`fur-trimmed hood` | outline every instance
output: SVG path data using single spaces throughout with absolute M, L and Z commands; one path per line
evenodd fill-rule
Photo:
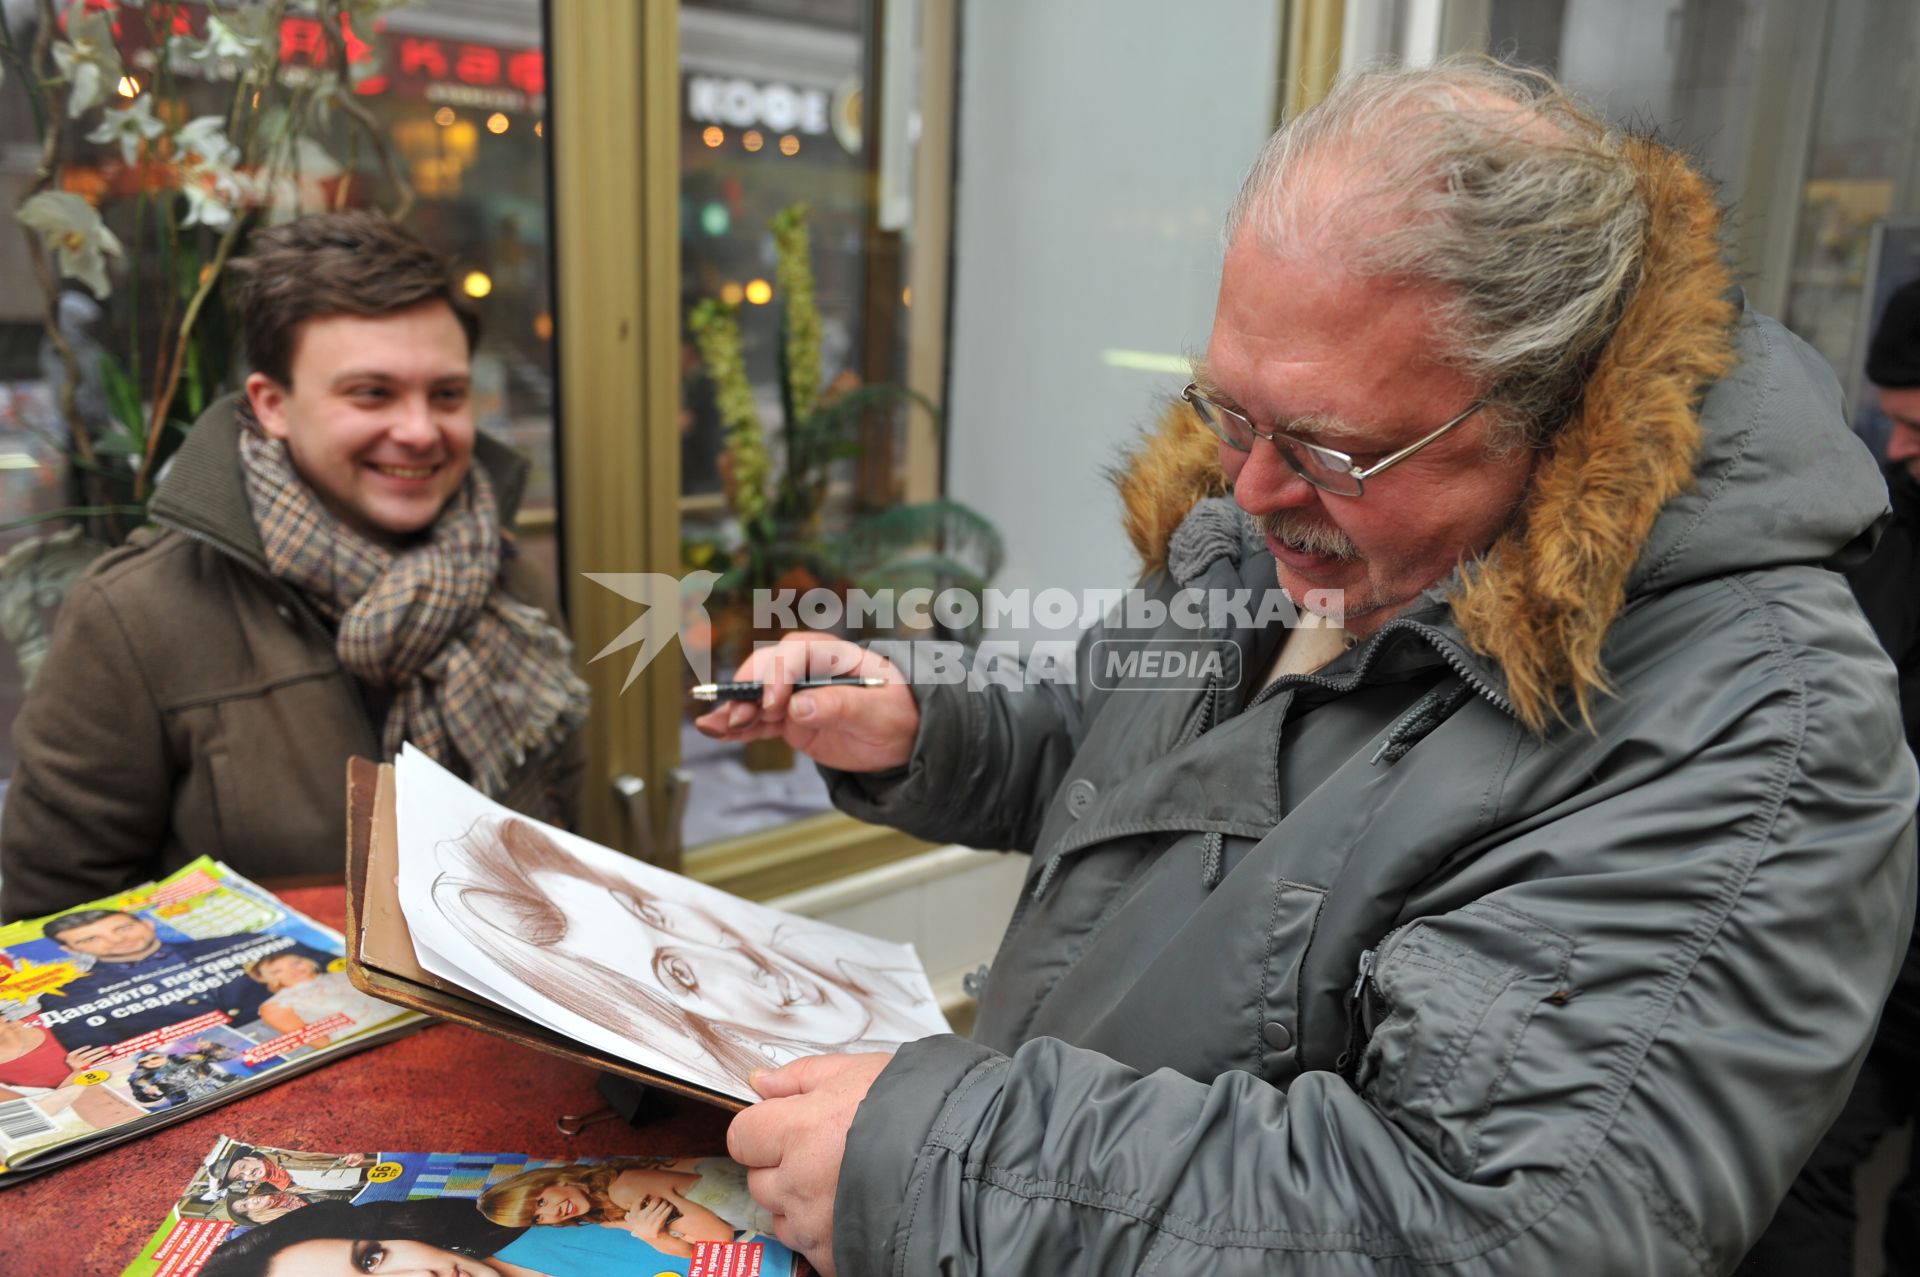
M 1540 462 L 1518 518 L 1483 558 L 1464 565 L 1442 588 L 1464 641 L 1503 679 L 1515 711 L 1535 730 L 1570 709 L 1583 717 L 1594 695 L 1608 691 L 1601 654 L 1608 631 L 1632 596 L 1710 575 L 1790 562 L 1831 562 L 1856 547 L 1886 509 L 1885 490 L 1867 452 L 1845 427 L 1838 384 L 1820 357 L 1774 322 L 1742 309 L 1720 255 L 1718 210 L 1705 181 L 1676 153 L 1643 140 L 1632 150 L 1651 215 L 1642 280 L 1589 381 L 1581 407 Z M 1214 438 L 1175 403 L 1130 458 L 1119 476 L 1128 534 L 1149 570 L 1164 568 L 1173 531 L 1200 499 L 1229 492 Z

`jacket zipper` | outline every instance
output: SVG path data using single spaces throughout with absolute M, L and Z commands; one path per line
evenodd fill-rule
M 1212 728 L 1217 712 L 1217 705 L 1220 693 L 1218 680 L 1210 675 L 1202 700 L 1191 727 L 1183 733 L 1174 746 L 1175 751 L 1185 747 Z
M 1336 1061 L 1336 1071 L 1356 1086 L 1364 1049 L 1376 1029 L 1375 1006 L 1384 1000 L 1375 979 L 1382 959 L 1390 953 L 1399 939 L 1413 924 L 1409 922 L 1396 926 L 1370 948 L 1363 950 L 1358 959 L 1356 978 L 1347 996 L 1348 1030 L 1346 1047 Z
M 1376 960 L 1376 949 L 1368 948 L 1360 954 L 1357 966 L 1357 977 L 1347 996 L 1348 1030 L 1346 1046 L 1336 1061 L 1337 1071 L 1351 1083 L 1357 1074 L 1359 1058 L 1370 1035 L 1370 1027 L 1363 1023 L 1363 1000 L 1371 990 L 1373 972 Z
M 1514 712 L 1511 702 L 1504 693 L 1488 682 L 1437 628 L 1418 622 L 1395 620 L 1381 627 L 1362 651 L 1359 668 L 1345 678 L 1331 679 L 1315 674 L 1286 675 L 1272 681 L 1247 704 L 1243 713 L 1262 704 L 1283 690 L 1309 685 L 1343 693 L 1351 691 L 1363 681 L 1385 636 L 1398 630 L 1412 632 L 1427 642 L 1450 668 L 1477 694 L 1510 716 Z

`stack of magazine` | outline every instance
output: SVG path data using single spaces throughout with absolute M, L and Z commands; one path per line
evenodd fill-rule
M 321 1154 L 254 1145 L 223 1137 L 212 1149 L 161 1226 L 122 1277 L 218 1277 L 221 1273 L 443 1272 L 487 1272 L 532 1277 L 794 1277 L 811 1272 L 803 1260 L 771 1237 L 772 1222 L 747 1194 L 744 1169 L 725 1158 L 626 1157 L 553 1162 L 515 1154 L 369 1151 Z
M 166 879 L 57 914 L 0 926 L 0 1186 L 201 1112 L 348 1052 L 386 1040 L 424 1021 L 354 989 L 346 974 L 341 937 L 215 861 L 201 857 Z

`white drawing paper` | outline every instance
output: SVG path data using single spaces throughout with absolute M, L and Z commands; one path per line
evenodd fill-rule
M 423 968 L 578 1040 L 650 1069 L 750 1101 L 757 1098 L 746 1080 L 749 1070 L 824 1052 L 891 1050 L 906 1041 L 948 1030 L 914 949 L 774 910 L 651 866 L 511 811 L 477 792 L 410 745 L 396 761 L 400 901 Z

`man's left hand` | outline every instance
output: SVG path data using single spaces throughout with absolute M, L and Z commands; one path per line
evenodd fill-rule
M 749 1168 L 748 1185 L 753 1198 L 774 1216 L 776 1237 L 805 1256 L 823 1277 L 836 1277 L 832 1251 L 835 1196 L 848 1132 L 855 1113 L 876 1078 L 893 1057 L 885 1054 L 807 1056 L 775 1070 L 755 1071 L 750 1080 L 763 1099 L 732 1120 L 726 1143 L 733 1159 Z

